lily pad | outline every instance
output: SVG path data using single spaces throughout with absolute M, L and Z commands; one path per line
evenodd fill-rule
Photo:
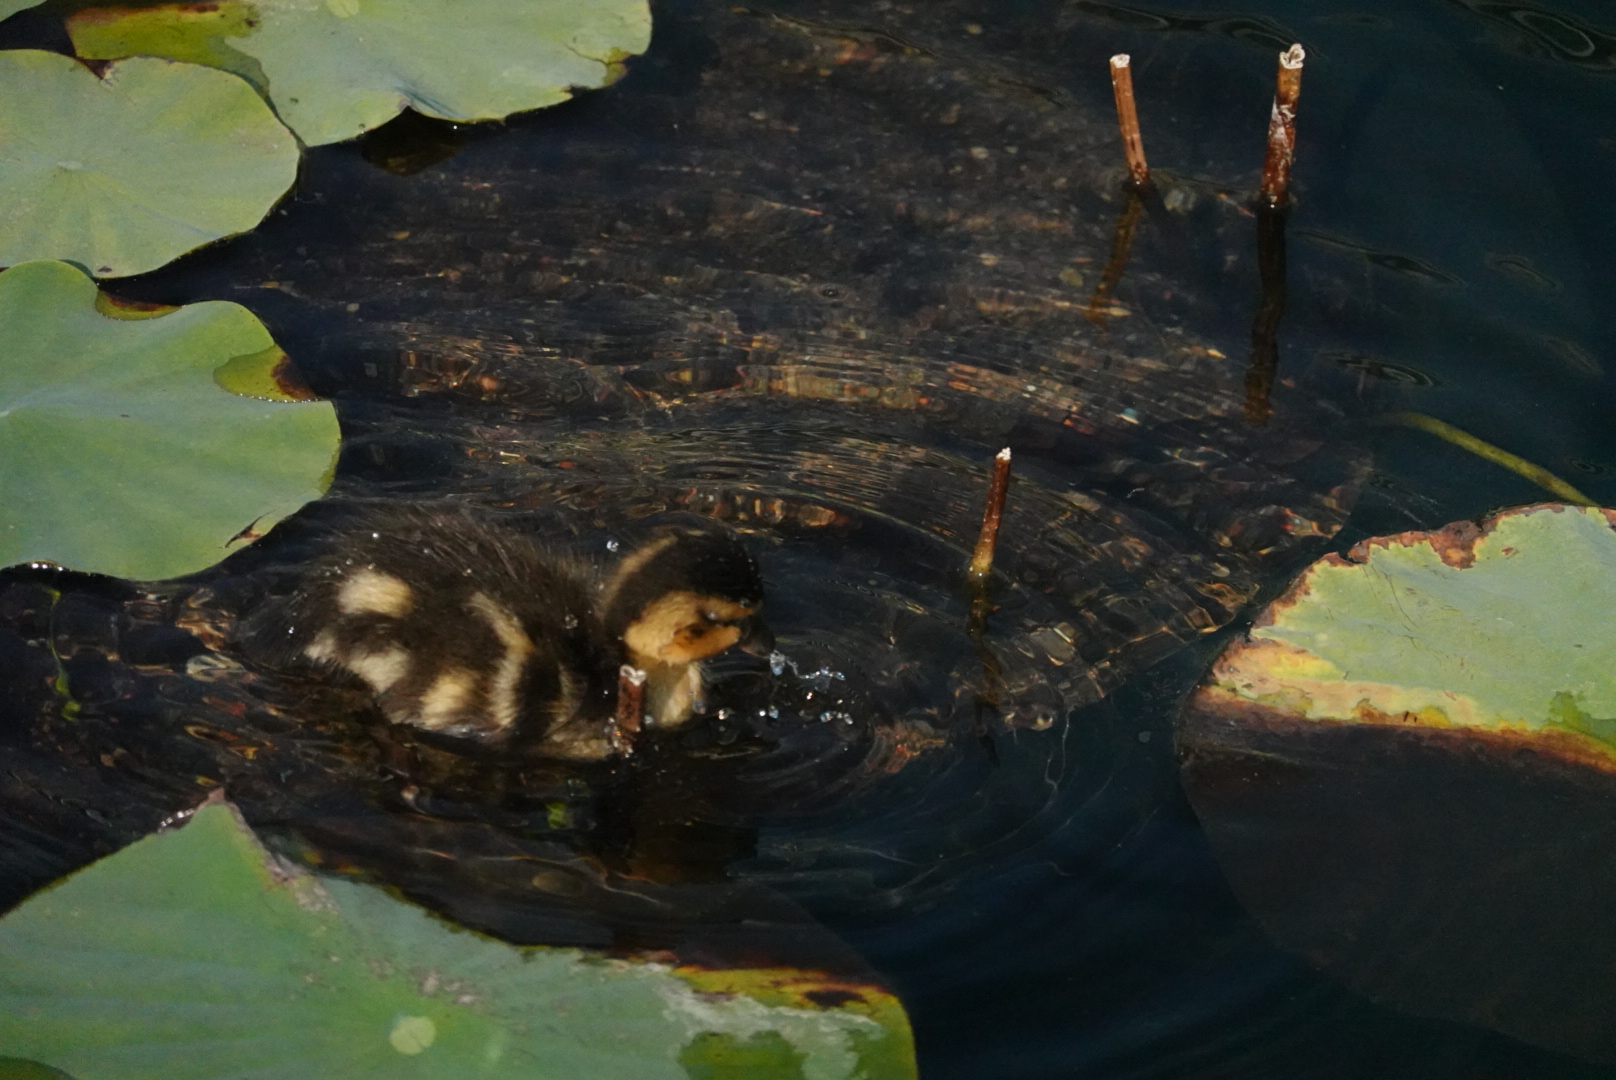
M 714 972 L 596 956 L 573 948 L 515 947 L 448 925 L 370 885 L 303 874 L 265 853 L 231 806 L 216 798 L 179 830 L 146 838 L 27 901 L 0 922 L 0 1048 L 10 1055 L 97 1080 L 179 1079 L 247 1075 L 270 1080 L 548 1076 L 635 1080 L 774 1077 L 825 1080 L 901 1080 L 915 1076 L 912 1039 L 897 1001 L 876 988 L 790 971 Z M 771 1066 L 763 1071 L 735 1071 L 758 1060 Z
M 0 50 L 0 182 L 0 266 L 45 258 L 73 261 L 99 277 L 118 277 L 150 271 L 197 247 L 256 226 L 295 180 L 299 150 L 294 138 L 243 80 L 211 68 L 140 57 L 109 65 L 99 77 L 82 63 L 55 53 L 36 50 Z
M 37 5 L 43 0 L 0 0 L 0 22 L 18 12 Z
M 77 54 L 93 60 L 148 55 L 215 64 L 251 80 L 305 144 L 317 145 L 350 139 L 391 119 L 407 107 L 428 116 L 461 121 L 491 120 L 564 101 L 577 88 L 603 87 L 621 75 L 623 58 L 643 51 L 650 42 L 650 13 L 643 0 L 327 0 L 225 0 L 221 3 L 173 5 L 134 10 L 117 8 L 82 10 L 68 21 Z
M 1378 538 L 1314 564 L 1222 657 L 1186 706 L 1179 733 L 1185 787 L 1236 893 L 1276 940 L 1372 997 L 1401 1009 L 1480 1024 L 1568 1053 L 1616 1065 L 1616 931 L 1608 915 L 1616 900 L 1616 619 L 1616 510 L 1544 504 L 1424 533 Z
M 1561 735 L 1565 751 L 1607 755 L 1616 764 L 1616 575 L 1616 511 L 1555 506 L 1510 513 L 1481 526 L 1465 522 L 1435 534 L 1410 534 L 1365 542 L 1346 558 L 1329 556 L 1319 562 L 1267 613 L 1245 643 L 1220 660 L 1217 680 L 1202 693 L 1274 706 L 1311 721 L 1410 724 L 1504 732 L 1516 737 Z
M 0 567 L 37 559 L 81 570 L 139 579 L 173 578 L 211 565 L 327 489 L 340 439 L 334 408 L 314 400 L 287 376 L 287 360 L 256 316 L 235 303 L 212 301 L 170 310 L 124 312 L 102 301 L 92 280 L 67 263 L 40 260 L 0 272 L 0 535 Z

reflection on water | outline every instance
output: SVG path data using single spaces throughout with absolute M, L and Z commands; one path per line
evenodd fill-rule
M 1462 283 L 1456 277 L 1438 269 L 1424 260 L 1405 254 L 1376 250 L 1357 241 L 1310 229 L 1296 229 L 1292 235 L 1325 249 L 1356 257 L 1373 266 L 1420 280 L 1424 283 L 1435 285 L 1457 285 Z
M 1170 5 L 1160 5 L 1153 8 L 1092 0 L 1073 0 L 1064 6 L 1072 12 L 1107 21 L 1133 31 L 1196 33 L 1223 36 L 1261 49 L 1265 52 L 1281 52 L 1300 39 L 1280 22 L 1256 14 L 1239 14 L 1206 16 L 1167 10 Z
M 1530 4 L 1503 2 L 1499 0 L 1450 0 L 1483 19 L 1502 41 L 1526 54 L 1550 59 L 1602 74 L 1616 70 L 1616 35 L 1607 27 L 1601 28 L 1579 18 L 1574 12 Z
M 516 938 L 883 970 L 910 1003 L 928 1076 L 1593 1076 L 1596 1072 L 1490 1034 L 1377 1009 L 1273 950 L 1230 898 L 1177 788 L 1171 729 L 1177 702 L 1244 606 L 1338 536 L 1433 525 L 1536 492 L 1428 435 L 1358 424 L 1381 410 L 1439 415 L 1611 498 L 1606 316 L 1587 301 L 1590 270 L 1562 222 L 1577 210 L 1575 174 L 1547 170 L 1495 86 L 1532 77 L 1480 32 L 1499 22 L 1542 30 L 1552 14 L 1521 5 L 1367 6 L 1351 13 L 1290 4 L 1211 14 L 1171 4 L 824 3 L 666 4 L 653 51 L 613 90 L 494 128 L 401 128 L 310 154 L 298 192 L 266 228 L 124 289 L 150 299 L 232 298 L 260 310 L 316 388 L 338 400 L 347 441 L 332 498 L 212 574 L 153 590 L 15 574 L 0 593 L 4 709 L 7 900 L 143 829 L 219 782 L 285 844 L 332 868 L 370 871 L 465 921 Z M 233 658 L 230 624 L 353 510 L 379 499 L 447 499 L 485 507 L 551 543 L 606 559 L 660 519 L 692 513 L 729 522 L 761 559 L 778 658 L 726 657 L 715 669 L 715 716 L 613 768 L 489 761 L 381 728 L 352 690 L 277 677 Z M 1268 425 L 1246 423 L 1245 371 L 1259 278 L 1245 193 L 1254 188 L 1277 48 L 1308 44 L 1289 285 Z M 1125 205 L 1104 60 L 1130 50 L 1162 207 L 1140 219 L 1130 260 L 1098 323 L 1087 318 Z M 1009 444 L 1016 455 L 985 637 L 972 640 L 965 576 L 994 451 Z M 1559 185 L 1561 204 L 1516 197 Z

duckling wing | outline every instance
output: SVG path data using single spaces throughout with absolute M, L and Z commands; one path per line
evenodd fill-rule
M 591 579 L 581 563 L 544 551 L 530 537 L 460 510 L 414 509 L 377 513 L 338 533 L 295 590 L 248 618 L 242 637 L 249 653 L 277 667 L 308 667 L 355 677 L 370 689 L 387 719 L 446 735 L 489 740 L 537 736 L 583 716 L 604 715 L 609 705 L 609 672 L 616 671 L 615 658 L 593 610 Z

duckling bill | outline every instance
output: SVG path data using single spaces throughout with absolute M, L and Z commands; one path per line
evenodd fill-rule
M 614 753 L 613 726 L 620 666 L 626 663 L 645 672 L 644 707 L 647 724 L 665 728 L 682 724 L 703 707 L 703 662 L 733 647 L 767 650 L 773 644 L 761 619 L 763 589 L 756 562 L 731 534 L 683 527 L 662 532 L 603 575 L 585 561 L 546 550 L 529 537 L 463 511 L 395 510 L 378 514 L 339 535 L 293 592 L 247 619 L 241 636 L 249 653 L 278 666 L 304 667 L 358 678 L 390 721 L 442 735 L 508 745 L 553 758 L 602 759 Z

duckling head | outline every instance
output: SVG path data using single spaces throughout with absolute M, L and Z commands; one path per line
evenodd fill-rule
M 649 670 L 661 667 L 684 668 L 738 646 L 753 652 L 767 652 L 774 643 L 760 617 L 763 600 L 762 580 L 755 560 L 735 538 L 720 532 L 680 530 L 660 536 L 626 558 L 606 586 L 601 603 L 607 633 L 623 643 L 633 666 Z

